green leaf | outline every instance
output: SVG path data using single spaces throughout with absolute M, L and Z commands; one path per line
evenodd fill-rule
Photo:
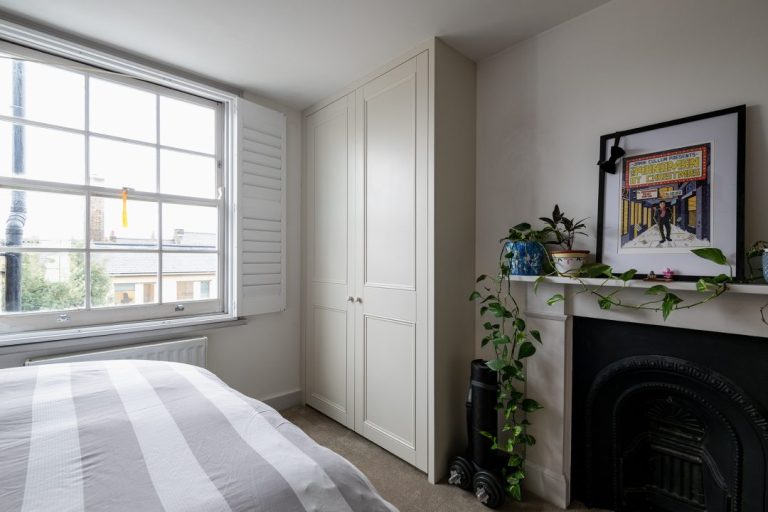
M 504 360 L 500 359 L 494 359 L 487 362 L 486 366 L 492 370 L 497 372 L 501 370 L 507 366 L 507 364 Z
M 540 332 L 537 330 L 531 330 L 530 333 L 533 338 L 540 343 L 542 343 Z
M 514 324 L 516 329 L 520 331 L 525 331 L 526 325 L 525 321 L 521 318 L 519 317 L 515 319 Z
M 720 249 L 716 248 L 700 248 L 698 249 L 693 249 L 692 252 L 700 257 L 721 265 L 727 265 L 727 258 Z
M 566 300 L 565 299 L 563 295 L 558 293 L 549 298 L 546 302 L 550 307 L 558 302 Z
M 487 330 L 497 329 L 499 328 L 499 324 L 493 324 L 490 322 L 485 322 L 483 325 L 483 327 Z
M 697 291 L 702 292 L 707 292 L 714 284 L 710 278 L 700 278 L 696 283 L 696 287 Z
M 469 297 L 468 301 L 473 301 L 481 297 L 481 294 L 479 292 L 475 291 L 473 291 Z
M 536 351 L 535 346 L 530 342 L 526 341 L 520 345 L 518 353 L 518 358 L 523 359 L 532 356 Z
M 522 501 L 521 487 L 519 483 L 509 484 L 508 490 L 509 493 L 514 499 L 518 501 Z
M 654 295 L 667 294 L 669 291 L 667 287 L 663 285 L 654 285 L 646 290 L 645 294 L 650 295 Z
M 733 278 L 729 275 L 723 274 L 719 274 L 713 278 L 714 281 L 719 284 L 725 283 L 734 281 L 733 280 Z
M 599 263 L 585 264 L 581 269 L 581 273 L 586 276 L 594 278 L 602 276 L 608 277 L 612 277 L 611 266 Z
M 527 231 L 531 229 L 531 225 L 528 223 L 521 223 L 510 229 L 517 231 Z
M 662 311 L 663 319 L 666 320 L 670 314 L 675 308 L 676 305 L 683 301 L 676 294 L 668 293 L 664 298 L 662 304 Z
M 536 400 L 528 398 L 523 400 L 521 407 L 526 412 L 533 412 L 543 408 L 543 406 L 539 404 Z
M 635 269 L 630 269 L 620 275 L 619 279 L 625 282 L 629 281 L 629 280 L 633 279 L 637 272 L 637 270 Z
M 544 279 L 547 276 L 545 275 L 540 275 L 534 282 L 533 287 L 534 293 L 536 293 L 539 285 Z
M 605 297 L 601 296 L 598 300 L 599 307 L 604 310 L 610 310 L 613 305 L 612 301 L 609 297 Z
M 476 283 L 478 283 L 486 279 L 487 279 L 487 275 L 483 274 L 482 274 L 476 278 Z

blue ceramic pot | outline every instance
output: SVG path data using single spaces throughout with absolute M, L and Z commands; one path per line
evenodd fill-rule
M 768 250 L 764 250 L 763 257 L 762 255 L 763 272 L 764 278 L 767 283 L 768 281 Z
M 542 267 L 545 256 L 545 250 L 541 243 L 535 242 L 514 241 L 505 243 L 505 252 L 508 257 L 510 266 L 510 274 L 514 275 L 537 276 L 541 274 Z

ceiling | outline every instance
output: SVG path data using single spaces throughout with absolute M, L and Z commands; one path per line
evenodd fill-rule
M 133 0 L 115 1 L 93 0 L 0 0 L 0 8 L 15 17 L 50 26 L 62 31 L 207 77 L 239 89 L 252 91 L 297 109 L 302 109 L 340 89 L 420 43 L 435 35 L 474 60 L 479 60 L 598 6 L 608 0 Z

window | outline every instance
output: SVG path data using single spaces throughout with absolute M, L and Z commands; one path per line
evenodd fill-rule
M 222 150 L 226 146 L 225 107 L 221 102 L 95 68 L 0 41 L 0 225 L 7 228 L 0 236 L 0 323 L 11 332 L 228 313 L 232 293 L 227 287 L 229 226 L 227 194 L 223 193 L 229 177 Z

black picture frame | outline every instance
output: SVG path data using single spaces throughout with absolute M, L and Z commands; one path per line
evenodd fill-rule
M 728 160 L 725 165 L 719 161 L 713 179 L 726 180 L 727 186 L 721 189 L 734 190 L 727 196 L 733 203 L 714 206 L 714 199 L 710 199 L 710 203 L 715 210 L 728 212 L 728 219 L 722 221 L 718 218 L 717 223 L 727 222 L 730 227 L 719 231 L 734 230 L 727 238 L 729 247 L 718 247 L 713 235 L 708 242 L 724 251 L 734 269 L 734 279 L 743 279 L 745 271 L 744 236 L 744 213 L 746 105 L 732 107 L 668 121 L 606 134 L 600 137 L 596 261 L 610 265 L 617 275 L 631 268 L 637 269 L 636 278 L 645 278 L 651 269 L 658 275 L 666 266 L 653 265 L 661 258 L 667 259 L 674 270 L 676 280 L 693 281 L 705 276 L 727 272 L 713 263 L 704 260 L 689 251 L 674 254 L 658 251 L 650 257 L 648 266 L 642 268 L 636 263 L 642 255 L 622 258 L 619 248 L 622 237 L 622 229 L 618 224 L 620 215 L 627 224 L 625 211 L 616 206 L 616 226 L 608 226 L 608 235 L 605 228 L 614 220 L 606 218 L 606 196 L 609 187 L 611 193 L 616 192 L 616 180 L 626 178 L 616 178 L 616 169 L 621 164 L 621 173 L 624 173 L 624 161 L 638 153 L 632 143 L 633 137 L 661 137 L 668 132 L 684 133 L 687 128 L 694 130 L 718 122 L 724 125 L 735 117 L 735 142 L 730 134 L 721 138 L 728 141 Z M 718 140 L 711 140 L 709 158 L 718 158 Z M 667 147 L 660 144 L 656 151 L 671 150 L 675 148 L 674 143 Z M 702 265 L 710 265 L 711 273 L 702 272 Z M 715 223 L 714 212 L 708 212 L 711 217 Z M 686 266 L 697 270 L 686 272 Z M 639 153 L 653 153 L 645 149 Z M 619 193 L 624 193 L 619 182 Z M 732 163 L 730 153 L 734 153 Z

